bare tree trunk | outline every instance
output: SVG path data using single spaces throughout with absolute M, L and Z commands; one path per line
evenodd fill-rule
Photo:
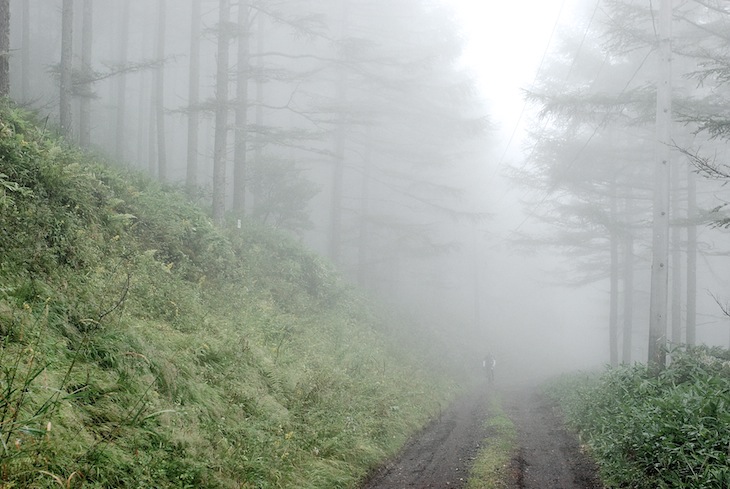
M 688 218 L 687 239 L 687 262 L 686 269 L 687 273 L 686 306 L 687 310 L 686 325 L 686 341 L 688 345 L 693 346 L 696 344 L 696 314 L 697 292 L 697 223 L 698 212 L 697 208 L 696 175 L 694 171 L 690 168 L 687 175 L 687 189 L 688 194 L 687 199 L 688 203 L 687 214 Z
M 0 98 L 9 97 L 10 87 L 10 0 L 0 0 Z
M 255 78 L 255 86 L 256 90 L 255 101 L 255 125 L 260 128 L 264 125 L 263 103 L 265 90 L 262 74 L 264 67 L 264 63 L 263 56 L 257 56 L 256 70 L 258 74 Z M 263 165 L 263 153 L 264 145 L 263 138 L 260 132 L 256 136 L 254 148 L 254 171 L 261 172 Z M 257 32 L 256 49 L 259 54 L 264 52 L 265 46 L 265 17 L 259 13 L 256 28 Z M 256 192 L 254 191 L 251 196 L 251 205 L 255 213 L 256 203 Z
M 92 0 L 84 0 L 83 4 L 82 19 L 81 63 L 82 76 L 86 79 L 86 92 L 91 92 L 91 84 L 92 68 L 91 64 L 92 56 L 93 34 L 93 4 Z M 82 147 L 89 147 L 91 143 L 91 93 L 82 93 L 79 103 L 79 142 Z
M 148 109 L 149 113 L 148 117 L 149 123 L 149 128 L 147 149 L 148 165 L 149 174 L 154 177 L 158 175 L 158 170 L 159 170 L 157 158 L 158 152 L 158 140 L 157 136 L 158 126 L 156 122 L 157 116 L 157 106 L 154 85 L 157 74 L 155 73 L 150 81 L 150 86 L 149 90 L 150 96 Z
M 72 110 L 71 106 L 72 96 L 73 30 L 73 0 L 63 0 L 62 13 L 62 34 L 61 45 L 59 113 L 61 133 L 68 141 L 72 140 Z
M 240 0 L 238 9 L 238 29 L 237 82 L 235 121 L 234 172 L 233 207 L 241 218 L 245 213 L 247 169 L 248 111 L 248 91 L 250 52 L 249 38 L 250 34 L 248 1 Z
M 623 308 L 623 332 L 622 355 L 622 363 L 626 364 L 630 364 L 632 359 L 633 320 L 634 283 L 634 242 L 633 235 L 630 228 L 630 220 L 633 215 L 632 196 L 629 190 L 626 200 L 626 209 L 625 213 L 627 221 L 626 231 L 623 238 L 623 297 L 624 301 Z
M 187 138 L 187 156 L 186 187 L 188 195 L 192 197 L 198 189 L 198 155 L 200 114 L 198 109 L 200 93 L 200 70 L 201 0 L 192 0 L 189 72 L 189 100 Z
M 361 201 L 359 221 L 358 256 L 358 264 L 357 275 L 358 285 L 367 288 L 370 268 L 369 263 L 370 240 L 369 241 L 370 232 L 369 228 L 371 191 L 370 190 L 372 166 L 372 130 L 368 126 L 365 147 L 365 154 L 363 160 L 363 167 L 361 185 Z
M 155 111 L 157 142 L 157 158 L 158 176 L 159 180 L 163 182 L 167 181 L 166 133 L 165 128 L 164 97 L 164 87 L 165 79 L 164 75 L 165 65 L 165 47 L 166 25 L 166 0 L 158 0 L 158 21 L 156 51 L 156 57 L 160 65 L 156 73 L 155 100 Z
M 334 264 L 339 265 L 341 260 L 342 220 L 342 197 L 344 181 L 344 175 L 346 135 L 346 117 L 345 113 L 347 100 L 347 76 L 342 63 L 338 63 L 336 69 L 336 91 L 338 116 L 334 133 L 333 165 L 330 202 L 330 221 L 328 254 L 330 259 Z M 341 6 L 340 39 L 344 39 L 348 30 L 349 0 L 343 0 Z
M 30 54 L 31 50 L 30 35 L 30 1 L 22 1 L 22 31 L 21 74 L 21 98 L 22 102 L 27 103 L 30 98 L 30 93 L 29 89 L 30 85 Z
M 123 73 L 119 73 L 117 81 L 117 90 L 116 130 L 115 149 L 116 159 L 121 163 L 125 162 L 126 126 L 126 112 L 127 76 Z M 124 0 L 122 3 L 122 11 L 120 23 L 119 56 L 119 66 L 123 67 L 127 65 L 128 61 L 129 28 L 130 22 L 130 0 Z
M 619 298 L 618 288 L 619 280 L 619 238 L 617 228 L 617 206 L 616 183 L 615 178 L 611 183 L 610 197 L 611 201 L 610 206 L 610 294 L 609 321 L 609 339 L 610 361 L 611 366 L 615 367 L 619 364 L 618 353 L 618 320 Z
M 681 313 L 682 275 L 681 256 L 682 252 L 681 233 L 681 228 L 678 222 L 680 211 L 680 183 L 679 166 L 675 163 L 671 169 L 671 183 L 673 190 L 671 197 L 671 220 L 675 221 L 671 228 L 671 342 L 674 345 L 679 345 L 682 341 L 682 322 Z
M 222 223 L 224 219 L 226 198 L 226 164 L 228 121 L 228 70 L 230 37 L 229 33 L 230 11 L 230 0 L 219 0 L 218 54 L 217 59 L 216 92 L 215 133 L 214 158 L 213 197 L 212 215 L 215 221 Z
M 672 105 L 671 94 L 671 40 L 672 6 L 671 0 L 661 0 L 659 39 L 660 49 L 659 76 L 657 84 L 656 131 L 654 185 L 652 259 L 648 363 L 653 370 L 658 371 L 666 367 L 666 350 L 668 282 L 669 183 Z

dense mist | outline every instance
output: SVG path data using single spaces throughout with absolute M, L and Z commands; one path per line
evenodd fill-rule
M 433 0 L 11 0 L 10 5 L 10 96 L 18 105 L 35 110 L 55 131 L 117 165 L 149 174 L 184 191 L 221 225 L 233 227 L 245 219 L 284 229 L 333 262 L 351 282 L 421 318 L 425 329 L 443 332 L 445 355 L 464 350 L 464 362 L 478 369 L 478 360 L 489 350 L 496 356 L 498 373 L 528 375 L 647 360 L 651 292 L 654 174 L 657 140 L 658 6 L 636 1 L 569 2 L 548 44 L 544 63 L 534 67 L 535 85 L 524 86 L 523 133 L 494 119 L 485 100 L 500 97 L 483 91 L 461 56 L 469 37 L 448 4 Z M 676 7 L 672 22 L 671 120 L 668 289 L 666 344 L 703 343 L 727 346 L 730 335 L 726 266 L 728 247 L 726 144 L 727 70 L 724 55 L 730 12 L 723 2 L 687 1 Z M 500 77 L 507 66 L 495 66 L 490 76 Z M 509 44 L 482 47 L 509 51 Z

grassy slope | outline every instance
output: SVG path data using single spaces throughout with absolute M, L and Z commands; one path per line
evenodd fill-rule
M 4 107 L 0 111 L 0 421 L 0 487 L 298 487 L 317 488 L 354 487 L 371 466 L 395 450 L 451 393 L 447 369 L 424 362 L 429 353 L 411 335 L 408 351 L 397 346 L 392 319 L 374 310 L 356 291 L 346 287 L 328 265 L 286 238 L 251 224 L 230 233 L 212 226 L 203 213 L 176 193 L 138 175 L 121 174 L 44 135 L 25 115 Z

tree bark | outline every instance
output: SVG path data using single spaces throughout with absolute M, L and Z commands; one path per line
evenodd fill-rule
M 677 223 L 680 213 L 680 178 L 678 165 L 675 163 L 671 169 L 671 184 L 673 188 L 671 195 L 671 220 L 675 221 L 671 228 L 670 234 L 671 236 L 671 343 L 676 346 L 682 343 L 682 303 L 682 270 L 681 257 L 682 253 L 681 232 L 681 226 Z
M 83 4 L 82 17 L 81 66 L 82 76 L 86 77 L 87 83 L 86 91 L 91 91 L 91 82 L 92 68 L 91 63 L 93 51 L 93 0 L 84 0 Z M 90 93 L 83 93 L 79 101 L 79 144 L 83 147 L 89 147 L 91 143 L 91 100 Z
M 688 200 L 687 211 L 688 222 L 687 235 L 687 259 L 686 270 L 687 278 L 686 301 L 686 341 L 688 345 L 693 346 L 696 344 L 696 315 L 697 293 L 697 222 L 698 217 L 696 183 L 696 174 L 690 166 L 687 176 Z
M 346 135 L 346 105 L 348 96 L 347 91 L 347 74 L 342 63 L 338 63 L 336 67 L 336 85 L 335 89 L 337 110 L 337 120 L 334 132 L 334 143 L 332 163 L 333 164 L 330 200 L 330 220 L 328 256 L 335 265 L 341 265 L 342 217 L 342 197 L 344 181 L 344 175 Z M 344 40 L 348 30 L 349 0 L 343 0 L 341 5 L 340 40 Z
M 192 0 L 189 72 L 189 81 L 187 143 L 187 154 L 186 187 L 188 195 L 192 197 L 198 189 L 198 157 L 200 113 L 198 108 L 200 93 L 200 64 L 201 8 L 201 0 Z
M 71 106 L 72 96 L 72 73 L 73 51 L 73 0 L 63 0 L 62 9 L 62 34 L 61 45 L 60 78 L 59 115 L 61 134 L 69 141 L 71 141 L 73 132 L 72 125 L 72 110 Z
M 158 21 L 156 51 L 156 57 L 160 65 L 156 73 L 155 100 L 155 111 L 157 142 L 157 172 L 159 180 L 163 182 L 167 181 L 167 166 L 166 143 L 165 118 L 164 108 L 165 58 L 166 14 L 166 0 L 158 0 Z
M 22 40 L 21 67 L 21 98 L 24 103 L 28 102 L 30 98 L 30 55 L 31 51 L 30 32 L 30 2 L 24 1 L 22 4 L 22 30 L 21 34 Z
M 625 213 L 627 221 L 626 231 L 623 237 L 623 329 L 622 356 L 622 363 L 629 364 L 632 362 L 632 353 L 634 301 L 634 240 L 633 235 L 630 229 L 630 221 L 633 215 L 632 197 L 630 189 L 626 199 L 626 211 Z
M 122 164 L 125 160 L 126 128 L 127 82 L 127 77 L 125 73 L 119 73 L 117 81 L 117 92 L 116 129 L 115 152 L 117 160 Z M 119 56 L 118 60 L 120 67 L 127 66 L 128 60 L 129 30 L 130 24 L 130 0 L 122 0 L 122 12 L 120 22 Z
M 359 223 L 358 254 L 358 262 L 357 275 L 358 285 L 364 288 L 368 288 L 370 275 L 369 255 L 370 251 L 370 225 L 369 221 L 370 217 L 371 190 L 372 154 L 372 129 L 368 126 L 367 131 L 363 164 L 361 186 L 361 197 Z
M 255 78 L 255 123 L 258 128 L 264 127 L 264 119 L 263 106 L 265 93 L 265 89 L 262 75 L 264 68 L 264 63 L 263 56 L 257 56 L 256 71 L 258 75 Z M 254 151 L 254 172 L 261 172 L 264 164 L 263 159 L 263 151 L 265 144 L 262 136 L 259 130 L 255 138 Z M 256 48 L 259 54 L 265 52 L 265 36 L 266 32 L 265 17 L 259 13 L 258 15 L 256 31 Z M 257 200 L 256 191 L 251 191 L 251 203 L 253 212 L 256 213 L 256 204 Z
M 0 98 L 8 97 L 10 93 L 10 4 L 10 0 L 0 0 Z
M 236 94 L 235 127 L 234 160 L 234 173 L 233 206 L 239 217 L 243 217 L 245 213 L 246 199 L 247 162 L 248 118 L 248 93 L 250 50 L 249 6 L 248 1 L 240 0 L 238 9 L 238 40 Z
M 213 219 L 221 224 L 224 220 L 226 197 L 226 164 L 228 121 L 228 72 L 230 33 L 230 0 L 219 0 L 219 15 L 216 92 L 215 131 L 213 189 L 213 202 L 212 209 Z
M 661 0 L 659 39 L 660 46 L 659 75 L 657 83 L 656 132 L 655 152 L 652 247 L 651 291 L 650 304 L 650 323 L 648 353 L 648 365 L 655 371 L 664 369 L 666 365 L 666 347 L 668 288 L 669 185 L 672 105 L 671 94 L 671 33 L 672 11 L 671 0 Z
M 610 362 L 611 366 L 615 367 L 619 364 L 618 351 L 618 336 L 619 284 L 619 239 L 617 227 L 617 202 L 615 177 L 611 183 L 610 224 L 610 285 L 609 326 L 609 340 Z

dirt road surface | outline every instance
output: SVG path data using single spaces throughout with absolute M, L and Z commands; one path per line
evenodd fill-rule
M 432 422 L 406 445 L 397 459 L 385 465 L 371 477 L 362 489 L 425 489 L 429 488 L 448 489 L 465 487 L 471 465 L 487 434 L 483 426 L 487 413 L 488 388 L 484 387 L 456 401 L 437 419 Z M 565 429 L 553 404 L 533 385 L 500 387 L 505 413 L 512 419 L 517 430 L 519 447 L 512 461 L 509 485 L 510 489 L 602 489 L 594 464 L 582 453 L 576 437 Z

